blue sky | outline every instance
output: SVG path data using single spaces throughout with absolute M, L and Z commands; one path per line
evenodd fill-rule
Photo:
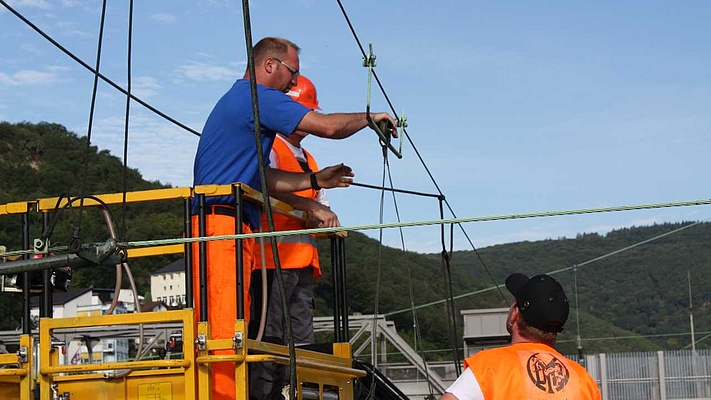
M 379 76 L 397 112 L 407 114 L 409 134 L 458 217 L 466 217 L 707 199 L 711 133 L 711 3 L 704 1 L 597 1 L 462 1 L 436 2 L 359 0 L 342 2 L 363 44 L 373 43 Z M 244 71 L 246 61 L 241 6 L 237 1 L 136 2 L 134 7 L 133 90 L 140 98 L 199 132 L 214 103 Z M 93 76 L 59 51 L 4 8 L 0 9 L 0 121 L 56 122 L 79 134 L 86 135 Z M 335 1 L 289 0 L 251 3 L 253 38 L 282 35 L 302 46 L 301 71 L 315 82 L 324 112 L 363 111 L 366 103 L 367 70 L 363 67 L 360 52 Z M 606 232 L 617 227 L 708 218 L 709 206 L 694 207 L 468 224 L 464 226 L 478 248 L 498 243 L 574 236 L 583 232 Z M 190 186 L 197 137 L 165 121 L 134 102 L 130 119 L 129 166 L 139 169 L 145 178 L 179 186 Z M 95 64 L 101 2 L 90 0 L 15 0 L 8 3 L 91 66 Z M 358 182 L 380 185 L 384 166 L 375 133 L 368 130 L 339 142 L 312 138 L 303 142 L 323 166 L 345 162 L 354 168 Z M 102 82 L 99 86 L 92 142 L 118 156 L 122 156 L 125 97 Z M 108 2 L 101 72 L 125 86 L 128 2 Z M 378 223 L 380 192 L 354 187 L 329 191 L 330 199 L 344 226 Z M 433 193 L 437 192 L 410 145 L 404 144 L 404 159 L 389 158 L 393 181 L 397 188 Z M 397 195 L 398 208 L 403 221 L 431 220 L 440 216 L 436 200 Z M 422 252 L 441 251 L 438 227 L 404 229 L 406 248 Z M 386 222 L 396 221 L 390 194 L 383 214 Z M 385 234 L 385 243 L 400 247 L 398 232 L 392 229 Z M 384 110 L 387 106 L 380 93 L 373 93 L 373 110 Z M 461 234 L 457 234 L 455 248 L 470 249 Z

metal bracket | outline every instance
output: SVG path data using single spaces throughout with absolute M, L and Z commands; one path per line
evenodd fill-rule
M 79 257 L 100 265 L 107 265 L 104 261 L 109 260 L 108 265 L 115 265 L 120 262 L 120 258 L 116 256 L 118 247 L 116 239 L 112 238 L 108 238 L 104 244 L 86 244 L 80 248 L 77 254 Z
M 28 358 L 29 352 L 28 354 L 28 349 L 26 346 L 22 346 L 17 352 L 18 359 L 21 364 L 27 363 L 28 362 Z
M 205 335 L 203 334 L 199 334 L 195 340 L 195 344 L 197 345 L 198 349 L 198 351 L 205 351 L 206 349 L 206 342 L 207 340 Z
M 50 244 L 50 239 L 48 238 L 44 239 L 36 238 L 33 242 L 33 250 L 35 254 L 45 254 L 48 252 Z
M 363 67 L 366 67 L 372 70 L 377 64 L 376 63 L 376 56 L 373 52 L 373 47 L 371 42 L 369 45 L 369 54 L 363 57 Z
M 241 349 L 243 346 L 243 337 L 242 332 L 236 332 L 233 338 L 233 349 Z
M 375 123 L 371 116 L 370 110 L 371 106 L 371 94 L 373 70 L 376 65 L 376 56 L 373 52 L 373 47 L 371 42 L 369 45 L 369 54 L 363 57 L 363 66 L 368 68 L 368 81 L 367 92 L 366 117 L 369 127 L 375 131 L 379 138 L 382 145 L 387 146 L 397 158 L 402 158 L 401 150 L 402 146 L 402 139 L 400 139 L 400 150 L 394 147 L 391 142 L 392 136 L 390 131 L 396 129 L 396 127 L 390 127 L 388 122 L 377 124 Z
M 405 115 L 404 109 L 403 111 L 397 119 L 397 124 L 398 128 L 405 128 L 408 126 L 407 122 L 407 118 Z

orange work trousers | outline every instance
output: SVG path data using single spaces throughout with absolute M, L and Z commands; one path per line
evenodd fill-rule
M 212 339 L 231 339 L 234 335 L 234 322 L 236 318 L 236 246 L 234 240 L 207 241 L 207 278 L 208 320 Z M 211 369 L 212 400 L 235 400 L 235 363 L 212 363 Z M 249 291 L 254 259 L 255 241 L 251 239 L 243 239 L 243 260 L 244 272 L 243 276 L 244 306 L 245 321 L 249 322 L 249 315 L 251 300 Z M 217 214 L 206 214 L 206 236 L 235 235 L 235 218 L 230 216 Z M 200 310 L 199 253 L 199 244 L 194 242 L 192 261 L 194 304 L 195 310 Z M 192 216 L 192 237 L 199 237 L 199 223 L 198 216 Z M 248 225 L 242 224 L 242 233 L 253 233 Z M 230 350 L 214 351 L 215 354 L 232 354 Z

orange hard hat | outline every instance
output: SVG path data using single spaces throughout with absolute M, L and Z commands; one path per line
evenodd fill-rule
M 314 110 L 320 110 L 318 102 L 316 88 L 311 80 L 302 75 L 298 75 L 297 84 L 291 88 L 287 94 L 293 99 L 308 108 Z

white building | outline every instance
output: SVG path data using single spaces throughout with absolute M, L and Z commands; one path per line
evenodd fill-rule
M 60 364 L 81 364 L 93 362 L 112 362 L 128 360 L 129 352 L 129 339 L 99 338 L 83 338 L 67 337 L 62 339 L 66 342 L 66 349 L 60 353 Z M 60 318 L 104 315 L 109 308 L 114 293 L 114 289 L 97 289 L 86 288 L 82 289 L 72 289 L 66 292 L 59 291 L 53 292 L 53 318 Z M 34 297 L 30 313 L 33 320 L 37 321 L 39 317 L 38 297 Z M 112 313 L 121 314 L 129 312 L 126 305 L 120 300 Z M 126 295 L 121 291 L 119 299 Z M 135 307 L 135 303 L 130 303 L 131 308 Z M 129 300 L 133 300 L 132 294 Z
M 185 259 L 181 258 L 153 272 L 151 276 L 151 293 L 152 301 L 157 302 L 162 302 L 171 307 L 179 307 L 185 304 L 186 289 L 185 288 Z

